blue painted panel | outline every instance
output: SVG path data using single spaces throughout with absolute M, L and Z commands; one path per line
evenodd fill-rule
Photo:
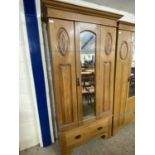
M 36 11 L 35 4 L 35 0 L 23 0 L 24 2 L 24 10 L 26 15 L 29 15 L 27 14 L 32 15 L 36 16 Z
M 31 60 L 33 75 L 35 87 L 37 102 L 38 109 L 39 115 L 40 124 L 41 128 L 41 132 L 42 136 L 43 146 L 47 146 L 51 144 L 51 139 L 50 130 L 48 113 L 47 106 L 46 92 L 45 87 L 45 83 L 43 69 L 42 61 L 41 56 L 41 52 L 39 36 L 38 24 L 36 15 L 35 4 L 34 0 L 24 0 L 24 6 L 26 23 L 29 46 L 29 49 Z

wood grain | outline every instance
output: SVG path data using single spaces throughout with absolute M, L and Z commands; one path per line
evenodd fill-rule
M 103 26 L 101 26 L 101 41 L 100 45 L 101 47 L 99 65 L 100 65 L 99 70 L 99 81 L 98 83 L 99 87 L 98 96 L 99 98 L 97 112 L 98 115 L 103 115 L 103 113 L 107 113 L 108 112 L 112 114 L 113 108 L 113 99 L 114 81 L 114 73 L 115 55 L 115 51 L 116 33 L 116 29 L 114 28 Z M 111 39 L 110 44 L 107 40 L 107 35 L 111 35 L 110 36 Z M 107 48 L 111 50 L 107 55 L 107 51 L 106 53 Z M 112 47 L 107 47 L 110 46 Z
M 75 56 L 74 35 L 74 23 L 70 21 L 54 19 L 52 19 L 52 23 L 48 23 L 49 42 L 52 59 L 51 63 L 52 65 L 53 71 L 55 96 L 57 113 L 58 121 L 59 128 L 62 129 L 66 128 L 69 129 L 74 127 L 78 125 L 77 118 L 77 106 L 76 85 L 76 81 L 75 60 Z M 64 40 L 61 45 L 60 45 L 59 40 L 59 32 L 62 28 L 66 31 L 68 38 L 65 42 L 65 38 L 61 39 Z M 66 53 L 65 54 L 61 54 L 59 46 L 64 46 L 60 49 L 68 50 L 64 52 Z M 70 43 L 68 45 L 68 40 Z
M 92 16 L 97 17 L 105 18 L 110 19 L 117 20 L 121 18 L 122 16 L 122 15 L 106 11 L 100 10 L 95 9 L 82 6 L 81 6 L 74 4 L 67 3 L 62 1 L 54 0 L 43 0 L 41 1 L 42 7 L 42 13 L 43 11 L 44 15 L 47 15 L 48 17 L 48 13 L 46 9 L 47 8 L 53 8 L 59 10 L 67 11 L 70 12 L 83 14 Z
M 119 21 L 118 24 L 118 29 L 121 30 L 130 31 L 134 32 L 135 30 L 135 24 L 133 23 L 131 23 L 123 21 Z
M 122 30 L 121 31 L 123 22 L 118 29 L 117 34 L 117 38 L 118 38 L 117 42 L 117 46 L 116 65 L 115 84 L 114 103 L 114 108 L 113 127 L 113 134 L 115 134 L 117 130 L 125 124 L 126 120 L 125 121 L 126 115 L 126 111 L 128 111 L 128 102 L 129 84 L 128 79 L 130 75 L 131 69 L 131 61 L 132 55 L 131 51 L 132 43 L 132 33 L 131 29 L 126 30 Z M 126 26 L 126 23 L 125 24 Z
M 62 135 L 60 135 L 61 139 L 60 140 L 61 144 L 61 148 L 63 152 L 63 155 L 67 155 L 65 153 L 67 152 L 72 153 L 69 151 L 76 147 L 87 142 L 89 140 L 93 138 L 102 137 L 106 137 L 104 138 L 110 137 L 111 133 L 111 121 L 112 119 L 108 117 L 106 117 L 101 119 L 100 119 L 88 125 L 89 124 L 84 124 L 84 125 L 77 128 L 70 130 L 72 131 L 63 132 L 59 133 Z
M 114 131 L 122 125 L 128 122 L 133 118 L 134 108 L 133 99 L 128 100 L 128 87 L 129 89 L 128 77 L 130 73 L 131 59 L 131 37 L 134 30 L 133 24 L 125 22 L 116 22 L 123 16 L 118 14 L 98 10 L 54 0 L 42 0 L 42 14 L 43 20 L 47 22 L 49 46 L 50 46 L 51 62 L 53 73 L 54 92 L 58 125 L 59 129 L 61 152 L 64 155 L 71 155 L 71 149 L 84 143 L 88 140 L 97 137 L 110 137 L 112 126 Z M 80 33 L 84 31 L 90 31 L 96 35 L 95 72 L 95 115 L 92 119 L 85 120 L 83 118 L 82 100 L 81 75 L 80 52 Z M 116 48 L 116 29 L 118 25 L 117 44 L 117 51 Z M 77 77 L 79 80 L 79 85 L 76 84 Z M 132 118 L 131 115 L 126 115 L 130 112 L 132 113 Z M 112 122 L 112 117 L 113 119 L 113 125 Z
M 135 96 L 131 96 L 133 97 L 129 97 L 127 101 L 127 104 L 125 109 L 124 118 L 125 116 L 124 120 L 124 124 L 126 124 L 130 123 L 134 121 L 135 113 Z

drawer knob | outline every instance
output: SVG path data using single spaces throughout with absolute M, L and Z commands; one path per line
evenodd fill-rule
M 81 135 L 77 135 L 76 137 L 75 135 L 75 139 L 80 139 L 81 137 Z
M 104 128 L 102 127 L 98 127 L 97 130 L 102 130 Z

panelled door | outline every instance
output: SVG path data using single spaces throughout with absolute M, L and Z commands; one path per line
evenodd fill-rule
M 95 120 L 100 117 L 112 115 L 113 96 L 114 84 L 114 73 L 115 51 L 116 32 L 116 28 L 87 23 L 69 21 L 65 20 L 55 19 L 50 19 L 48 25 L 48 29 L 50 48 L 51 55 L 52 59 L 51 62 L 53 70 L 54 89 L 57 114 L 59 128 L 64 130 L 72 128 L 78 126 L 78 122 L 81 124 L 91 120 Z
M 53 70 L 54 89 L 57 114 L 59 128 L 68 129 L 77 126 L 78 122 L 77 121 L 77 103 L 76 86 L 76 82 L 75 53 L 75 46 L 74 41 L 75 37 L 74 30 L 74 22 L 65 20 L 54 19 L 50 19 L 48 25 L 49 40 L 50 46 L 50 50 L 52 59 L 51 62 Z
M 100 75 L 100 62 L 99 64 L 100 54 L 100 25 L 93 24 L 87 23 L 75 22 L 76 40 L 76 64 L 77 82 L 77 86 L 78 106 L 79 121 L 81 125 L 85 122 L 96 119 L 96 109 L 98 109 L 99 100 L 100 84 L 99 73 Z
M 128 90 L 128 97 L 127 102 L 125 108 L 125 114 L 124 123 L 127 124 L 134 121 L 135 113 L 135 44 L 134 46 L 135 42 L 135 32 L 131 32 L 132 38 L 131 56 L 132 60 L 131 61 L 130 76 L 128 82 L 129 83 L 128 87 L 129 85 Z
M 87 121 L 106 116 L 112 116 L 113 111 L 114 77 L 115 53 L 116 32 L 116 28 L 87 23 L 75 22 L 76 40 L 76 62 L 77 84 L 78 108 L 79 119 L 80 123 L 87 122 Z
M 100 88 L 98 94 L 99 92 L 99 106 L 97 109 L 97 114 L 101 116 L 112 115 L 113 111 L 113 101 L 114 83 L 114 75 L 115 57 L 115 51 L 116 33 L 116 28 L 109 27 L 105 26 L 101 26 L 101 45 L 100 60 L 100 65 L 99 70 L 100 68 L 100 75 L 99 73 L 100 79 L 98 83 Z
M 119 30 L 118 33 L 117 53 L 116 64 L 116 69 L 115 86 L 114 105 L 114 119 L 113 121 L 114 131 L 113 130 L 114 134 L 117 129 L 119 127 L 123 125 L 125 120 L 125 112 L 128 96 L 129 81 L 131 66 L 131 57 L 132 33 L 129 31 L 127 31 Z

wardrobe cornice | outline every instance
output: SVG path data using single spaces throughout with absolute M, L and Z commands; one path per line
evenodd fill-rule
M 117 25 L 117 23 L 116 23 L 123 15 L 106 11 L 103 11 L 86 7 L 81 6 L 64 2 L 55 0 L 43 0 L 41 1 L 42 3 L 41 7 L 42 11 L 42 17 L 43 21 L 48 21 L 48 18 L 57 18 L 61 19 L 62 18 L 67 20 L 82 21 L 98 24 L 112 26 L 116 27 Z
M 135 29 L 135 24 L 133 23 L 128 22 L 124 21 L 118 21 L 118 29 L 120 30 L 133 31 L 134 33 Z

